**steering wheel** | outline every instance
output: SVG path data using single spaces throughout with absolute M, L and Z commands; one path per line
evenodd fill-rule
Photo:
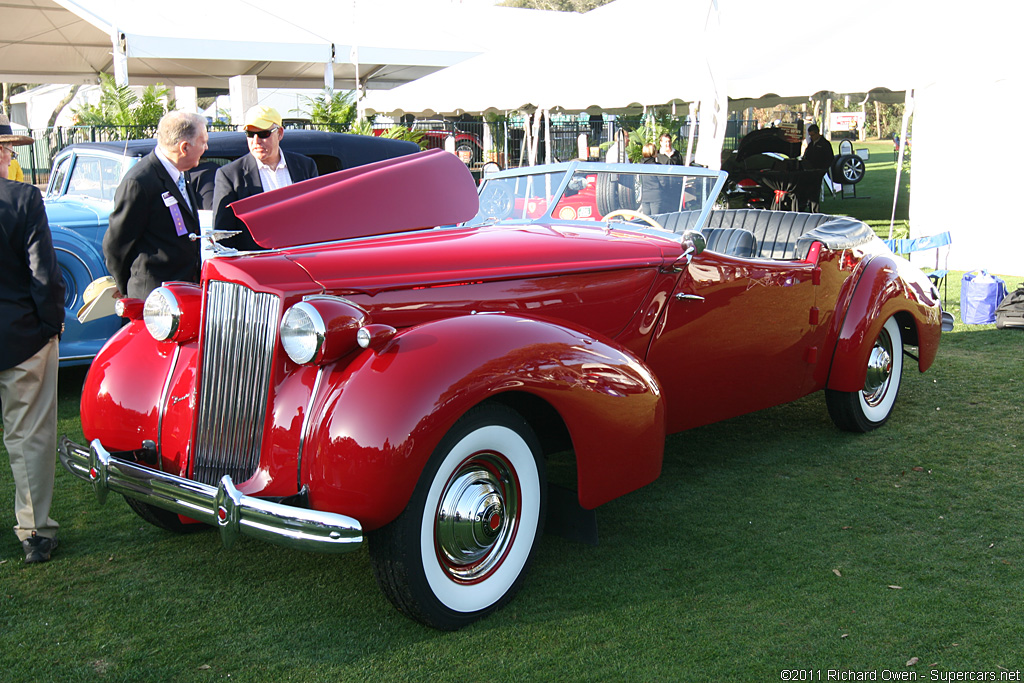
M 511 192 L 501 184 L 489 183 L 485 188 L 482 193 L 479 200 L 480 212 L 484 217 L 499 220 L 505 219 L 512 214 L 514 201 Z
M 621 209 L 610 212 L 603 217 L 606 222 L 613 218 L 639 219 L 645 222 L 651 226 L 660 230 L 664 230 L 663 226 L 651 217 L 643 213 L 632 210 Z

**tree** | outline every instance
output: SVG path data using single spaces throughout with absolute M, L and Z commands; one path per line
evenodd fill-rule
M 309 117 L 311 123 L 326 127 L 331 130 L 340 131 L 348 130 L 357 116 L 354 91 L 344 91 L 336 92 L 330 88 L 325 88 L 315 97 L 303 96 L 303 107 L 295 112 Z
M 624 124 L 629 130 L 629 141 L 626 149 L 629 161 L 636 163 L 642 162 L 642 148 L 646 143 L 654 144 L 657 151 L 660 144 L 660 136 L 667 133 L 671 136 L 673 146 L 677 148 L 683 146 L 677 135 L 684 120 L 665 111 L 656 109 L 641 121 L 637 121 L 631 126 Z
M 112 131 L 112 137 L 119 140 L 122 133 L 125 138 L 138 138 L 150 135 L 164 115 L 175 108 L 175 102 L 170 96 L 170 90 L 162 85 L 148 86 L 138 96 L 128 85 L 117 85 L 113 76 L 106 74 L 100 74 L 101 95 L 98 105 L 87 104 L 73 110 L 79 125 L 107 126 L 118 126 L 122 130 Z
M 879 139 L 886 139 L 899 134 L 901 129 L 904 104 L 900 102 L 894 103 L 884 103 L 869 99 L 872 103 L 871 107 L 861 107 L 861 100 L 851 101 L 847 106 L 841 97 L 834 101 L 833 111 L 844 111 L 863 110 L 865 114 L 865 129 L 873 131 Z
M 68 92 L 56 105 L 48 120 L 47 128 L 53 128 L 62 110 L 74 99 L 81 87 L 81 84 L 74 84 Z
M 502 6 L 520 8 L 584 13 L 595 8 L 607 4 L 613 0 L 505 0 L 497 4 Z
M 423 131 L 411 129 L 402 125 L 395 125 L 381 133 L 379 137 L 411 141 L 419 145 L 421 149 L 426 149 L 426 138 Z M 375 136 L 375 134 L 372 120 L 364 118 L 353 123 L 349 131 L 352 134 L 368 136 Z
M 3 114 L 10 117 L 11 109 L 11 105 L 10 98 L 14 95 L 22 92 L 34 86 L 23 83 L 5 83 L 2 84 L 3 91 L 2 96 L 2 102 Z

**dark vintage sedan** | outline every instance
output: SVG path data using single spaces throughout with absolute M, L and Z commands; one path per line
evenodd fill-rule
M 881 427 L 894 413 L 908 346 L 914 368 L 924 372 L 935 361 L 942 325 L 950 321 L 931 282 L 859 221 L 820 214 L 713 209 L 727 174 L 697 167 L 569 163 L 488 175 L 478 192 L 468 169 L 454 154 L 433 150 L 338 173 L 240 201 L 234 208 L 265 252 L 222 251 L 204 263 L 201 283 L 166 283 L 146 299 L 118 302 L 128 322 L 105 346 L 90 369 L 82 392 L 81 419 L 86 445 L 63 439 L 59 454 L 66 469 L 91 483 L 100 501 L 116 491 L 143 519 L 173 532 L 210 524 L 228 547 L 241 535 L 304 550 L 343 554 L 366 543 L 379 585 L 398 610 L 433 627 L 455 630 L 506 604 L 523 582 L 554 503 L 553 523 L 588 511 L 654 481 L 660 474 L 666 435 L 821 392 L 838 428 L 861 432 Z M 658 174 L 680 188 L 674 210 L 657 216 L 639 214 L 631 192 L 609 212 L 579 220 L 576 188 L 611 182 L 633 189 L 638 174 Z M 557 488 L 548 484 L 548 456 L 570 454 L 575 465 Z
M 106 231 L 116 189 L 127 170 L 154 149 L 155 139 L 80 144 L 69 145 L 56 156 L 45 196 L 46 210 L 58 259 L 65 281 L 66 328 L 60 343 L 61 366 L 88 364 L 103 344 L 121 325 L 121 319 L 110 316 L 82 324 L 76 318 L 87 284 L 107 274 L 102 252 L 102 238 Z M 420 151 L 414 143 L 319 131 L 288 130 L 282 141 L 282 148 L 312 157 L 322 175 L 376 161 Z M 209 148 L 200 165 L 190 173 L 190 179 L 204 210 L 212 209 L 214 176 L 217 168 L 249 152 L 242 132 L 215 132 L 210 135 Z M 210 223 L 207 214 L 203 223 Z

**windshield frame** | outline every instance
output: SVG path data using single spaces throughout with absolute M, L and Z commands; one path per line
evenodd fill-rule
M 485 174 L 478 188 L 478 194 L 482 194 L 490 181 L 532 176 L 561 175 L 543 214 L 533 217 L 495 219 L 477 216 L 461 225 L 468 226 L 477 226 L 499 224 L 578 224 L 582 222 L 601 224 L 606 222 L 603 218 L 598 220 L 564 219 L 554 216 L 553 212 L 562 200 L 571 181 L 576 174 L 609 173 L 632 175 L 666 175 L 684 178 L 695 178 L 714 179 L 714 184 L 700 210 L 694 229 L 699 230 L 706 224 L 708 216 L 721 197 L 728 176 L 727 172 L 703 167 L 654 164 L 634 164 L 573 161 L 522 167 Z

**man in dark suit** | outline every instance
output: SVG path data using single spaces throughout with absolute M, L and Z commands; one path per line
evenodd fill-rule
M 801 168 L 804 172 L 798 182 L 797 193 L 801 210 L 813 213 L 819 212 L 819 201 L 822 179 L 832 166 L 834 159 L 834 153 L 831 143 L 820 134 L 820 127 L 813 122 L 807 128 L 809 143 L 802 156 Z
M 258 105 L 249 110 L 246 115 L 245 127 L 250 153 L 220 168 L 216 173 L 214 195 L 214 230 L 238 230 L 240 234 L 221 241 L 223 245 L 245 251 L 260 250 L 243 222 L 236 217 L 230 204 L 235 201 L 315 177 L 319 174 L 314 161 L 303 155 L 283 151 L 279 146 L 284 134 L 281 115 L 274 108 Z
M 185 173 L 197 165 L 207 148 L 208 137 L 205 118 L 197 114 L 175 111 L 167 114 L 159 121 L 156 148 L 129 170 L 117 188 L 108 229 L 103 240 L 103 249 L 107 267 L 115 281 L 118 295 L 145 299 L 151 291 L 166 281 L 199 281 L 201 246 L 190 238 L 190 234 L 199 234 L 198 201 L 191 190 Z
M 57 395 L 58 339 L 63 327 L 65 287 L 54 249 L 40 191 L 32 185 L 7 180 L 9 164 L 13 153 L 12 145 L 32 143 L 31 138 L 13 134 L 7 116 L 0 116 L 0 292 L 0 402 L 2 409 L 4 444 L 8 452 L 15 485 L 15 533 L 22 543 L 26 563 L 46 562 L 57 545 L 56 535 L 59 526 L 49 515 L 53 496 L 57 426 Z

